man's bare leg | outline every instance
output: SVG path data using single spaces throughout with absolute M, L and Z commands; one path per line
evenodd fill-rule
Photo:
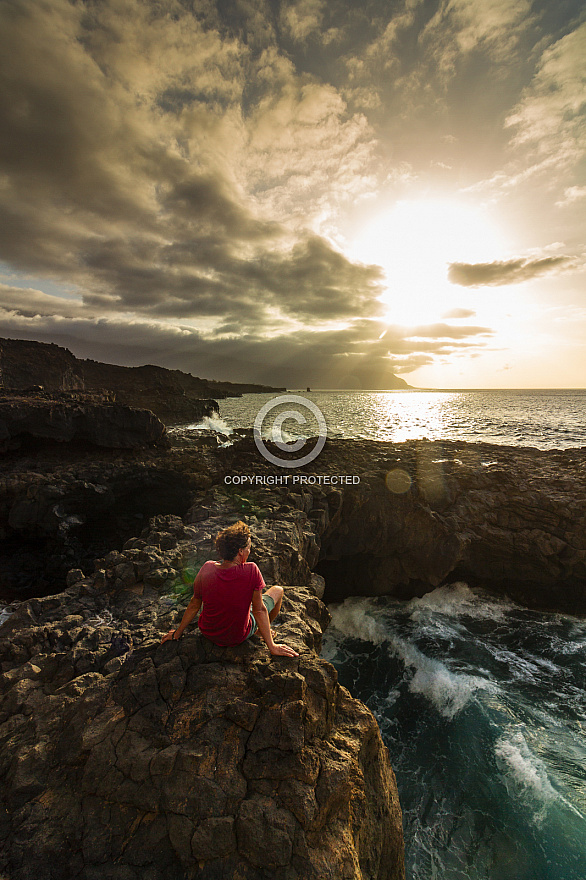
M 265 591 L 264 595 L 269 595 L 275 602 L 274 608 L 269 613 L 269 620 L 272 622 L 278 614 L 280 610 L 284 593 L 283 587 L 279 586 L 272 586 Z

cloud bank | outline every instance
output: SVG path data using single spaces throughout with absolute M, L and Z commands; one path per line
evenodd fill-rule
M 344 102 L 333 89 L 296 74 L 289 62 L 266 49 L 255 55 L 246 44 L 220 30 L 210 30 L 178 3 L 155 5 L 130 1 L 83 5 L 57 0 L 49 4 L 19 1 L 2 6 L 0 29 L 2 49 L 11 59 L 0 83 L 0 161 L 5 171 L 0 192 L 0 211 L 11 234 L 3 239 L 0 256 L 14 267 L 76 283 L 86 303 L 114 310 L 171 317 L 210 317 L 250 323 L 266 320 L 269 313 L 304 321 L 328 312 L 332 320 L 376 313 L 380 271 L 350 262 L 327 241 L 308 230 L 283 226 L 282 217 L 295 201 L 295 191 L 310 191 L 319 202 L 321 179 L 345 189 L 364 160 L 371 137 L 364 120 L 347 114 Z M 243 114 L 244 94 L 250 77 L 259 94 Z
M 64 343 L 79 355 L 130 363 L 151 361 L 213 377 L 284 384 L 376 387 L 390 369 L 405 373 L 459 353 L 478 354 L 492 337 L 470 308 L 451 309 L 439 323 L 430 323 L 424 313 L 416 329 L 381 323 L 385 281 L 381 268 L 349 259 L 344 252 L 345 230 L 378 199 L 396 200 L 410 187 L 425 186 L 425 174 L 458 176 L 477 160 L 494 168 L 494 156 L 484 145 L 488 131 L 499 162 L 507 149 L 510 163 L 482 181 L 485 187 L 515 192 L 539 171 L 557 181 L 551 198 L 559 213 L 577 209 L 586 188 L 568 175 L 584 153 L 583 90 L 586 26 L 578 24 L 579 0 L 539 15 L 529 0 L 370 0 L 366 2 L 197 0 L 11 0 L 0 7 L 0 153 L 0 334 Z M 479 264 L 451 263 L 449 280 L 465 287 L 513 284 L 573 268 L 575 257 L 549 256 Z

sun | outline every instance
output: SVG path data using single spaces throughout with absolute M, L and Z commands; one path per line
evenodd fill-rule
M 442 320 L 450 311 L 470 304 L 471 293 L 450 283 L 447 276 L 449 263 L 454 262 L 478 262 L 491 261 L 504 251 L 503 233 L 485 209 L 456 199 L 436 199 L 422 198 L 397 202 L 394 207 L 375 216 L 364 226 L 351 245 L 349 256 L 362 262 L 381 266 L 386 276 L 385 289 L 382 298 L 386 308 L 384 319 L 391 323 L 409 326 Z

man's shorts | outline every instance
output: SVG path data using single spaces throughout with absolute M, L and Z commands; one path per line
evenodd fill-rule
M 275 600 L 268 594 L 263 594 L 262 599 L 263 603 L 267 609 L 269 613 L 274 609 L 275 604 Z M 252 610 L 250 611 L 251 625 L 250 630 L 247 635 L 245 640 L 249 639 L 257 630 L 257 623 L 254 616 Z

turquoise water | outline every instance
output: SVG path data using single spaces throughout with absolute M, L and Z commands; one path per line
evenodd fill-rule
M 324 391 L 299 394 L 320 408 L 324 415 L 329 437 L 400 441 L 414 439 L 480 441 L 499 444 L 535 446 L 541 448 L 566 448 L 586 445 L 586 390 L 523 390 L 519 391 L 371 392 L 354 392 Z M 228 429 L 236 427 L 251 427 L 260 408 L 276 395 L 248 395 L 238 398 L 231 398 L 220 401 L 220 420 L 213 423 Z M 308 411 L 303 410 L 308 423 L 299 425 L 289 419 L 285 426 L 292 439 L 318 434 L 317 424 Z
M 416 880 L 585 880 L 586 864 L 586 621 L 564 615 L 546 615 L 491 598 L 460 584 L 440 588 L 422 598 L 403 603 L 387 598 L 347 600 L 343 605 L 332 606 L 333 622 L 325 637 L 323 656 L 335 663 L 341 682 L 368 705 L 378 720 L 396 774 L 404 819 L 407 877 Z

